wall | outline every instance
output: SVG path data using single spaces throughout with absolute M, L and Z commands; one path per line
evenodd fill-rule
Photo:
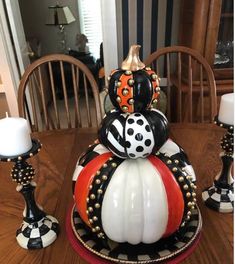
M 46 20 L 47 16 L 48 6 L 56 5 L 57 1 L 45 0 L 19 0 L 19 2 L 26 38 L 26 39 L 35 38 L 39 39 L 41 42 L 41 55 L 52 53 L 56 53 L 58 50 L 58 37 L 59 39 L 58 33 L 59 31 L 57 27 L 53 26 L 49 26 L 45 25 Z M 67 47 L 74 49 L 76 49 L 75 42 L 75 38 L 76 34 L 80 32 L 78 13 L 78 9 L 77 0 L 61 0 L 58 1 L 60 5 L 67 6 L 70 8 L 76 20 L 76 21 L 66 26 L 65 27 L 67 38 Z
M 160 47 L 169 46 L 177 44 L 180 6 L 181 0 L 116 0 L 117 31 L 118 37 L 118 51 L 119 63 L 126 57 L 130 45 L 134 44 L 138 44 L 142 46 L 140 53 L 140 58 L 144 59 L 151 53 Z

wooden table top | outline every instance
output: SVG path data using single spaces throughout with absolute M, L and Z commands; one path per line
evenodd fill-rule
M 44 249 L 30 251 L 21 248 L 17 243 L 15 237 L 16 229 L 21 225 L 24 206 L 23 199 L 20 194 L 15 191 L 16 184 L 11 181 L 10 174 L 12 163 L 0 162 L 0 263 L 7 263 L 11 264 L 20 263 L 25 264 L 44 263 L 53 263 L 86 264 L 86 262 L 80 259 L 71 246 L 66 236 L 65 227 L 66 214 L 72 203 L 72 187 L 71 180 L 73 171 L 78 157 L 96 137 L 95 131 L 91 129 L 82 129 L 80 130 L 73 129 L 69 130 L 53 131 L 35 133 L 34 137 L 39 139 L 43 143 L 43 147 L 40 153 L 29 160 L 36 171 L 36 175 L 34 179 L 37 183 L 36 194 L 36 201 L 43 206 L 45 212 L 54 216 L 59 220 L 61 231 L 59 236 L 55 242 L 50 246 Z M 182 263 L 188 264 L 193 263 L 201 264 L 233 263 L 233 214 L 222 214 L 209 209 L 202 204 L 201 193 L 202 189 L 211 185 L 214 178 L 221 168 L 219 154 L 221 150 L 219 144 L 221 136 L 224 134 L 224 130 L 212 124 L 171 124 L 171 138 L 183 147 L 186 153 L 187 153 L 197 175 L 197 183 L 198 187 L 197 192 L 198 204 L 202 214 L 203 222 L 202 236 L 199 245 L 191 256 Z

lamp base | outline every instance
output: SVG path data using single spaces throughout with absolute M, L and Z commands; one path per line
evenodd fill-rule
M 38 249 L 47 247 L 55 241 L 58 235 L 59 231 L 59 225 L 57 219 L 49 215 L 47 215 L 40 220 L 36 222 L 30 223 L 25 222 L 27 221 L 23 221 L 22 226 L 18 229 L 16 233 L 16 237 L 18 244 L 22 247 L 26 249 Z
M 233 185 L 231 185 L 231 188 L 221 188 L 217 186 L 214 185 L 206 189 L 202 192 L 202 198 L 205 203 L 206 206 L 216 211 L 223 213 L 229 213 L 233 212 L 234 203 L 233 192 Z

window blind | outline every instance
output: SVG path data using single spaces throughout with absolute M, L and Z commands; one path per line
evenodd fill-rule
M 100 45 L 102 41 L 102 34 L 101 13 L 101 5 L 100 0 L 78 0 L 79 6 L 80 23 L 81 27 L 81 33 L 85 34 L 88 40 L 88 44 L 89 50 L 96 59 L 100 57 Z

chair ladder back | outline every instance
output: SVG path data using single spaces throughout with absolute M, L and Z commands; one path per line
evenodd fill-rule
M 177 102 L 172 106 L 177 107 L 176 118 L 173 111 L 170 113 L 176 122 L 186 122 L 184 121 L 193 122 L 203 122 L 208 121 L 208 115 L 209 117 L 209 121 L 212 122 L 217 109 L 216 89 L 215 80 L 212 69 L 204 57 L 198 51 L 182 46 L 173 46 L 169 47 L 161 48 L 151 54 L 145 61 L 145 65 L 156 65 L 159 60 L 163 57 L 165 58 L 165 62 L 164 66 L 166 66 L 167 70 L 162 78 L 167 77 L 167 97 L 168 101 L 167 106 L 167 116 L 169 116 L 169 112 L 170 102 L 176 98 L 172 94 L 173 90 L 172 88 L 176 89 L 177 95 Z M 170 77 L 171 83 L 169 80 L 169 68 L 171 66 Z M 176 62 L 174 59 L 173 54 L 176 54 Z M 187 109 L 187 115 L 183 114 Z M 171 96 L 168 95 L 170 88 Z M 205 104 L 206 100 L 210 103 Z M 209 112 L 207 106 L 209 105 Z M 172 56 L 168 55 L 172 53 Z
M 32 130 L 37 131 L 78 127 L 98 127 L 99 122 L 101 122 L 101 106 L 99 96 L 99 89 L 94 77 L 88 68 L 80 61 L 70 56 L 61 54 L 53 54 L 42 57 L 31 64 L 25 71 L 20 82 L 18 94 L 19 115 L 29 119 Z M 30 96 L 26 96 L 27 92 Z M 26 101 L 26 97 L 29 102 Z

